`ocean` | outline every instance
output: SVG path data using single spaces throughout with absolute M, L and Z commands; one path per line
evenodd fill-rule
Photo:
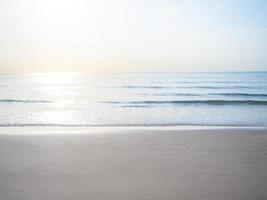
M 230 72 L 226 73 L 158 73 L 102 75 L 72 74 L 44 74 L 0 75 L 0 126 L 177 126 L 181 125 L 216 126 L 254 126 L 267 127 L 267 72 L 262 72 Z

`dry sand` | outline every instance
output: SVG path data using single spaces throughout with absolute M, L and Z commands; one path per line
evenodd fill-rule
M 153 200 L 267 200 L 267 129 L 239 129 L 167 130 L 146 130 L 126 128 L 122 129 L 105 129 L 81 131 L 81 132 L 66 128 L 0 128 L 0 200 L 140 200 L 144 199 Z

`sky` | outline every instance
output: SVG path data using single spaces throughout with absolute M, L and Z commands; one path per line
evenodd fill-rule
M 157 72 L 191 72 L 214 71 L 267 71 L 267 0 L 0 0 L 0 74 L 25 73 L 62 72 L 97 73 Z

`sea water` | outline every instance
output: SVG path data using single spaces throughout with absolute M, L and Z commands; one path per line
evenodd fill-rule
M 80 74 L 44 74 L 4 75 L 0 76 L 0 126 L 155 126 L 187 125 L 228 126 L 267 126 L 267 72 L 245 72 L 241 73 L 235 72 L 231 73 L 160 73 L 96 75 Z

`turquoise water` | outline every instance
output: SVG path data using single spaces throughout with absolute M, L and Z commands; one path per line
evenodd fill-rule
M 113 126 L 142 125 L 146 126 L 153 125 L 203 125 L 250 126 L 267 126 L 267 72 L 262 72 L 247 73 L 200 73 L 144 74 L 125 74 L 92 76 L 83 74 L 45 74 L 6 76 L 0 76 L 0 126 Z

